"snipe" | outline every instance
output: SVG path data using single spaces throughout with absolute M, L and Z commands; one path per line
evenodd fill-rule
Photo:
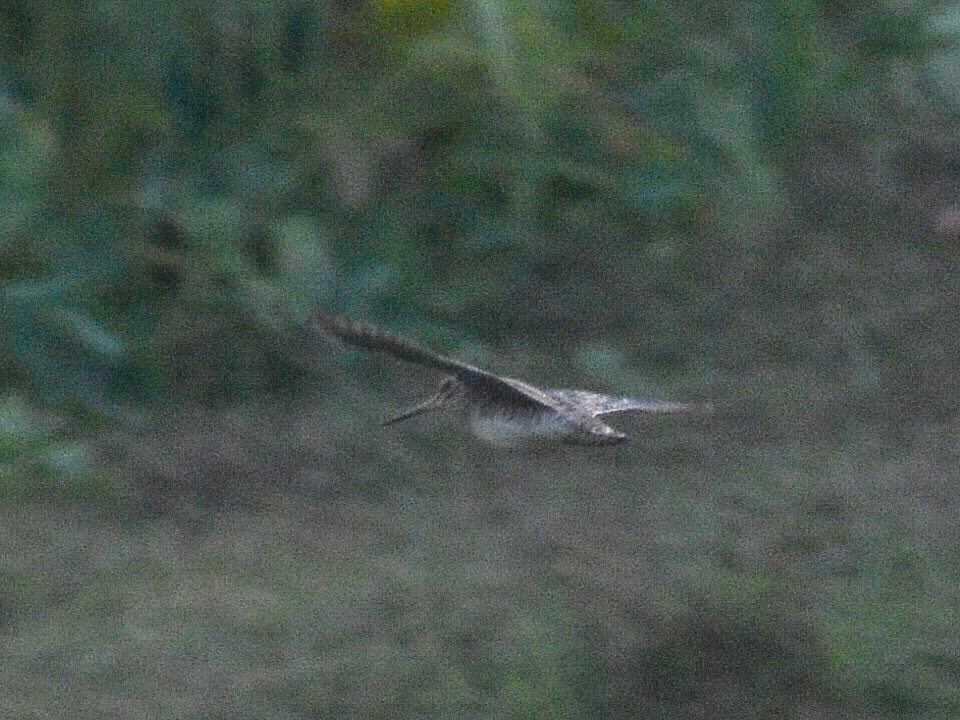
M 315 316 L 315 322 L 320 330 L 354 346 L 391 355 L 402 360 L 436 369 L 448 375 L 435 395 L 406 412 L 383 422 L 388 425 L 425 413 L 457 405 L 464 409 L 473 432 L 484 441 L 500 447 L 521 445 L 538 442 L 600 446 L 622 443 L 630 438 L 599 419 L 604 415 L 630 411 L 651 414 L 686 413 L 706 413 L 712 409 L 709 405 L 615 396 L 581 390 L 563 389 L 542 389 L 516 379 L 498 376 L 468 364 L 437 354 L 414 343 L 368 326 L 331 315 Z

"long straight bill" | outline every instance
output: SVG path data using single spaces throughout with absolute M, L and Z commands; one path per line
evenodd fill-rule
M 435 396 L 417 405 L 411 409 L 401 414 L 382 422 L 381 426 L 388 426 L 414 417 L 422 414 L 439 410 L 443 407 L 443 403 L 439 396 Z

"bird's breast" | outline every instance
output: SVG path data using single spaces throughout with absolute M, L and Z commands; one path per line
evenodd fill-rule
M 546 413 L 532 413 L 516 414 L 476 409 L 470 413 L 469 421 L 472 430 L 477 437 L 485 442 L 498 447 L 515 447 L 533 444 L 561 444 L 571 431 L 569 424 L 564 418 Z

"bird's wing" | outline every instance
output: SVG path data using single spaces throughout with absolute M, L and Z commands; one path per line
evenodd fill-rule
M 459 378 L 464 375 L 488 374 L 478 368 L 456 360 L 442 356 L 412 342 L 361 323 L 353 322 L 334 315 L 319 314 L 314 316 L 314 323 L 323 332 L 336 337 L 346 343 L 364 349 L 384 353 L 402 360 L 447 372 Z
M 437 354 L 415 343 L 364 324 L 350 321 L 338 316 L 327 314 L 316 314 L 313 319 L 314 324 L 324 333 L 337 337 L 342 341 L 363 349 L 384 353 L 405 361 L 440 370 L 454 376 L 466 386 L 492 397 L 519 404 L 551 406 L 550 398 L 537 388 L 518 381 L 500 377 L 469 364 Z
M 589 412 L 594 416 L 624 412 L 638 412 L 650 414 L 693 413 L 707 414 L 713 410 L 710 404 L 702 404 L 666 401 L 644 398 L 614 396 L 582 390 L 552 389 L 544 391 L 558 402 L 568 406 L 578 407 Z

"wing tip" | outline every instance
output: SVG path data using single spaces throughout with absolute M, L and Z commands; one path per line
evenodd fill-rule
M 324 311 L 316 311 L 311 315 L 310 320 L 313 325 L 323 332 L 334 335 L 338 335 L 355 324 L 342 316 Z

